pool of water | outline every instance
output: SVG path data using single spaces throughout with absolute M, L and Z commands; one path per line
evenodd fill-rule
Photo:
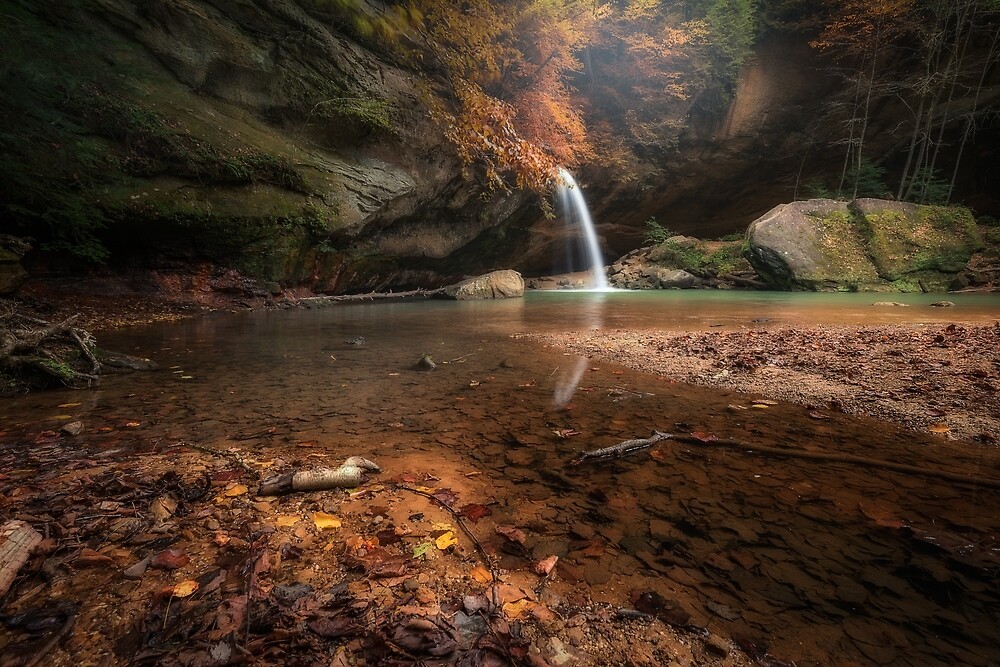
M 560 555 L 558 594 L 626 604 L 628 591 L 652 589 L 689 607 L 696 624 L 796 664 L 997 664 L 1000 660 L 1000 490 L 855 465 L 782 458 L 753 452 L 755 445 L 871 458 L 1000 480 L 998 451 L 903 430 L 880 422 L 834 414 L 830 420 L 812 420 L 804 407 L 782 404 L 743 410 L 755 397 L 674 383 L 510 338 L 513 332 L 625 327 L 691 329 L 850 323 L 988 321 L 1000 317 L 1000 296 L 955 295 L 953 308 L 933 308 L 925 295 L 891 295 L 910 307 L 872 307 L 881 295 L 803 295 L 708 292 L 582 294 L 549 291 L 510 301 L 386 303 L 216 316 L 107 334 L 98 341 L 108 348 L 152 357 L 162 368 L 156 372 L 107 377 L 96 390 L 48 392 L 0 402 L 0 449 L 76 418 L 85 423 L 80 447 L 143 450 L 179 440 L 256 451 L 314 442 L 333 455 L 360 453 L 376 459 L 390 475 L 448 459 L 489 481 L 489 498 L 477 499 L 526 530 L 534 556 Z M 746 450 L 664 442 L 652 450 L 620 461 L 568 466 L 573 454 L 648 435 L 654 429 L 708 434 L 747 443 Z M 526 556 L 499 553 L 503 568 L 529 568 Z M 431 373 L 413 369 L 423 353 L 439 363 Z M 363 346 L 346 342 L 361 335 Z

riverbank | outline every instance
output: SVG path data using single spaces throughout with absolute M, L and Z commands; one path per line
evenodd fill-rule
M 528 335 L 546 344 L 683 382 L 736 390 L 748 394 L 746 404 L 733 404 L 733 409 L 753 409 L 752 397 L 790 402 L 804 406 L 813 418 L 823 419 L 832 411 L 875 417 L 946 437 L 996 446 L 1000 439 L 1000 322 L 989 324 L 834 326 L 742 329 L 735 331 L 694 332 L 613 330 Z

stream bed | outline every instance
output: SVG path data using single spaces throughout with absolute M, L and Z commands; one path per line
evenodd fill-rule
M 529 554 L 497 553 L 502 569 L 530 568 L 530 557 L 560 556 L 553 593 L 627 606 L 629 590 L 654 590 L 692 612 L 691 623 L 735 640 L 744 650 L 801 665 L 996 665 L 1000 654 L 1000 490 L 846 463 L 828 463 L 754 453 L 754 446 L 857 456 L 984 478 L 1000 479 L 998 450 L 842 414 L 811 420 L 806 407 L 677 383 L 510 338 L 523 331 L 611 328 L 733 329 L 773 324 L 914 322 L 989 321 L 1000 313 L 998 297 L 956 299 L 955 309 L 930 308 L 927 295 L 892 295 L 909 307 L 872 307 L 873 295 L 735 295 L 689 294 L 538 294 L 503 302 L 422 302 L 339 305 L 318 309 L 219 315 L 98 336 L 103 347 L 150 357 L 160 365 L 159 371 L 106 377 L 95 390 L 48 392 L 0 402 L 0 446 L 78 418 L 86 425 L 78 440 L 91 449 L 148 451 L 177 440 L 253 452 L 310 442 L 335 455 L 363 454 L 391 474 L 448 461 L 480 479 L 495 523 L 510 522 L 525 530 Z M 621 460 L 568 465 L 574 454 L 649 435 L 654 430 L 697 435 L 705 445 L 662 441 L 649 450 Z M 711 446 L 712 437 L 746 442 L 746 450 Z M 439 365 L 428 373 L 413 368 L 424 353 Z

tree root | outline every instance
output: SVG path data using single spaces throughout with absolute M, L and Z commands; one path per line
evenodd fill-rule
M 90 386 L 99 382 L 100 364 L 94 353 L 95 339 L 89 332 L 73 325 L 79 315 L 72 316 L 60 322 L 54 323 L 16 312 L 14 306 L 8 306 L 0 312 L 0 369 L 27 381 L 33 376 L 41 379 L 43 384 L 59 383 L 68 386 Z M 78 369 L 79 361 L 72 358 L 73 350 L 78 350 L 81 357 L 89 363 L 87 371 Z

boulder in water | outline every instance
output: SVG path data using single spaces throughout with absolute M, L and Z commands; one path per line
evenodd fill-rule
M 476 300 L 524 297 L 524 280 L 519 272 L 511 270 L 498 270 L 484 275 L 468 279 L 456 284 L 442 288 L 439 293 L 443 298 L 458 300 Z

